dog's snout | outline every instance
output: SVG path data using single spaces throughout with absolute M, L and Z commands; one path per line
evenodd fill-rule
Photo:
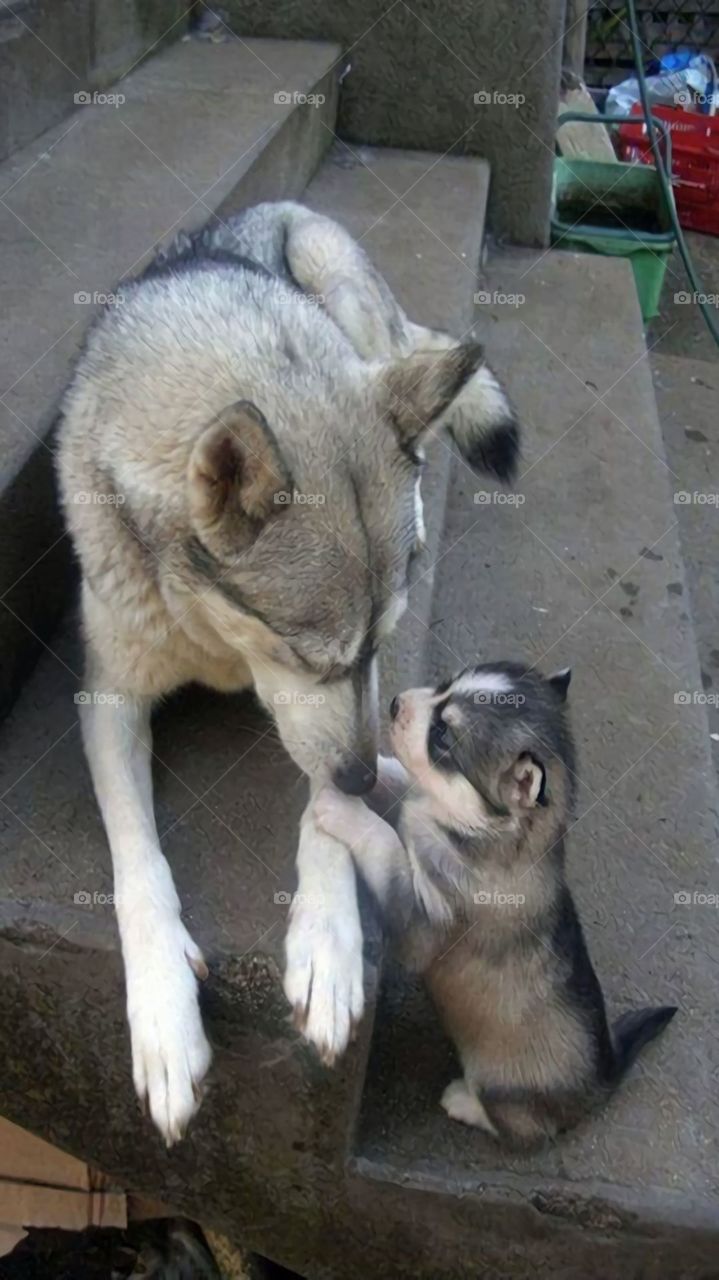
M 398 695 L 395 695 L 392 699 L 390 703 L 389 711 L 391 719 L 395 721 L 400 709 L 400 699 Z
M 333 780 L 338 789 L 347 795 L 360 796 L 370 791 L 374 785 L 377 777 L 375 767 L 356 758 L 352 758 L 337 768 L 334 773 Z

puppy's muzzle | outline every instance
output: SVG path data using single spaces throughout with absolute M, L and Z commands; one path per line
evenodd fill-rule
M 333 781 L 339 790 L 348 795 L 358 796 L 368 793 L 373 787 L 377 778 L 375 762 L 370 763 L 355 757 L 351 757 L 340 765 L 333 774 Z

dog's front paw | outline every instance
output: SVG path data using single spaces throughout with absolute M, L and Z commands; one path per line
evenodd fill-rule
M 202 1081 L 210 1065 L 211 1050 L 204 1033 L 199 1010 L 196 977 L 207 977 L 207 969 L 201 953 L 178 917 L 132 939 L 131 932 L 126 952 L 127 974 L 127 1008 L 131 1037 L 134 1084 L 141 1103 L 148 1106 L 153 1121 L 162 1134 L 168 1147 L 181 1138 L 200 1101 Z
M 313 816 L 319 827 L 340 842 L 351 846 L 353 842 L 363 831 L 369 812 L 361 799 L 347 796 L 339 792 L 335 786 L 327 785 L 319 791 L 314 801 Z
M 295 899 L 289 924 L 286 945 L 285 993 L 293 1009 L 295 1025 L 317 1049 L 323 1062 L 329 1066 L 344 1052 L 362 1015 L 364 1006 L 362 936 L 356 898 L 352 902 L 334 903 L 332 908 Z

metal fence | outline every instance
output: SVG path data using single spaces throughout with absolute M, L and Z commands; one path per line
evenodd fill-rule
M 658 58 L 681 47 L 711 54 L 719 61 L 719 0 L 645 0 L 637 0 L 639 31 L 646 64 L 653 58 Z M 589 0 L 586 39 L 585 80 L 591 86 L 611 86 L 631 76 L 634 67 L 627 16 L 627 5 L 621 0 Z

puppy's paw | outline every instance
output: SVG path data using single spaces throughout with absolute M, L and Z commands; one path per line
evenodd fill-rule
M 128 1018 L 131 1036 L 134 1085 L 141 1103 L 149 1108 L 150 1115 L 169 1147 L 181 1138 L 201 1099 L 201 1084 L 211 1062 L 211 1050 L 204 1033 L 199 1010 L 196 977 L 207 977 L 207 969 L 202 954 L 178 917 L 173 916 L 135 938 L 130 932 L 130 946 L 126 949 Z
M 468 1089 L 464 1079 L 455 1080 L 448 1085 L 443 1094 L 441 1101 L 441 1105 L 451 1119 L 471 1126 L 480 1128 L 489 1133 L 496 1135 L 496 1130 L 489 1119 L 483 1106 L 476 1094 Z
M 316 1047 L 322 1061 L 329 1066 L 344 1052 L 364 1011 L 362 934 L 355 895 L 352 902 L 333 903 L 330 907 L 294 899 L 286 942 L 286 966 L 284 990 L 293 1009 L 294 1023 L 308 1041 Z

